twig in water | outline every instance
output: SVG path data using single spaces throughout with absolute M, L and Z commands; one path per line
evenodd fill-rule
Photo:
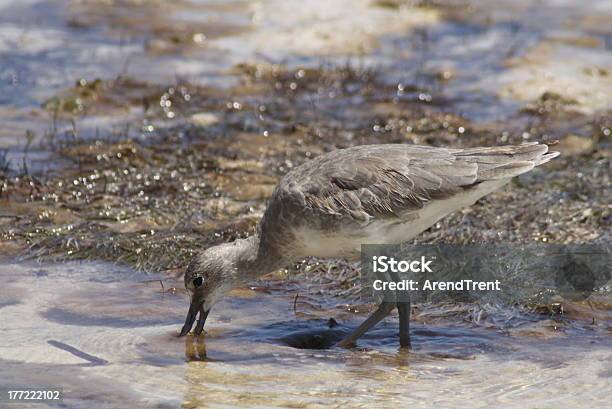
M 297 308 L 297 301 L 299 296 L 299 292 L 297 292 L 295 298 L 294 297 L 293 307 L 293 311 L 295 312 Z
M 165 293 L 165 288 L 162 280 L 160 279 L 152 279 L 148 280 L 145 280 L 141 283 L 158 282 L 159 282 L 161 286 L 162 290 L 162 293 Z

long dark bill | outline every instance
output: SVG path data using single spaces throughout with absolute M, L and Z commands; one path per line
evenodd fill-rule
M 205 322 L 210 311 L 204 311 L 203 306 L 200 309 L 200 313 L 198 322 L 194 331 L 195 336 L 196 335 L 200 335 L 203 331 Z
M 187 335 L 191 330 L 199 313 L 200 313 L 200 317 L 195 331 L 196 335 L 200 335 L 203 330 L 204 324 L 206 319 L 208 315 L 208 312 L 205 312 L 203 308 L 203 302 L 194 301 L 190 305 L 188 313 L 186 317 L 185 322 L 183 326 L 179 335 L 181 337 Z

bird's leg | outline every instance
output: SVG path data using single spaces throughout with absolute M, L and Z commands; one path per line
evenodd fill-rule
M 341 340 L 337 345 L 338 346 L 346 348 L 354 346 L 356 341 L 371 328 L 383 319 L 388 316 L 395 306 L 396 305 L 395 300 L 391 301 L 389 299 L 389 294 L 384 295 L 387 299 L 383 298 L 383 300 L 375 312 L 370 315 L 364 322 L 351 333 Z M 382 272 L 376 272 L 377 277 L 384 281 L 388 280 Z M 392 298 L 394 298 L 395 294 L 391 294 Z
M 397 306 L 399 314 L 399 329 L 400 347 L 411 349 L 411 344 L 409 331 L 410 315 L 411 309 L 409 300 L 408 302 L 398 302 Z
M 411 307 L 409 298 L 407 301 L 403 300 L 406 296 L 402 296 L 399 292 L 401 290 L 396 290 L 396 303 L 399 315 L 399 329 L 400 347 L 410 349 L 411 347 L 410 337 L 409 330 Z M 392 277 L 395 282 L 399 283 L 400 279 L 397 272 L 390 272 Z
M 355 343 L 355 341 L 368 331 L 371 328 L 387 316 L 395 308 L 395 304 L 391 302 L 382 302 L 379 306 L 377 310 L 373 313 L 357 328 L 343 339 L 336 345 L 345 348 L 352 347 Z

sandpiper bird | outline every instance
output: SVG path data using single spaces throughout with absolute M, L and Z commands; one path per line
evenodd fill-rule
M 481 197 L 507 184 L 511 178 L 526 172 L 558 156 L 559 152 L 548 152 L 548 146 L 536 142 L 512 146 L 486 147 L 458 149 L 398 144 L 356 146 L 324 154 L 294 169 L 282 178 L 273 193 L 256 233 L 250 237 L 211 247 L 195 256 L 187 268 L 184 276 L 185 286 L 191 298 L 191 304 L 180 336 L 186 335 L 192 328 L 199 313 L 199 318 L 194 333 L 200 335 L 211 307 L 228 291 L 307 256 L 326 258 L 352 258 L 359 255 L 361 244 L 395 244 L 410 240 L 453 211 L 472 204 Z M 337 345 L 352 346 L 358 338 L 397 307 L 399 314 L 400 346 L 410 347 L 409 328 L 410 304 L 406 302 L 383 302 L 371 316 Z

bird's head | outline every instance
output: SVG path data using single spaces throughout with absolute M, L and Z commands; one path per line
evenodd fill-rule
M 190 297 L 190 307 L 184 324 L 180 333 L 181 337 L 190 332 L 199 313 L 198 323 L 194 331 L 196 335 L 201 334 L 207 317 L 212 307 L 223 295 L 234 287 L 237 281 L 238 274 L 235 262 L 235 243 L 227 243 L 207 249 L 194 257 L 189 264 L 184 275 L 184 281 L 186 289 Z

